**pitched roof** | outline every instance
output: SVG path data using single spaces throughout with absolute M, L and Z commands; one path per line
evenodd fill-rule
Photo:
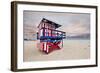
M 42 22 L 45 22 L 55 26 L 57 28 L 61 27 L 62 26 L 54 22 L 44 18 L 43 17 Z M 38 28 L 40 25 L 39 23 L 39 25 Z

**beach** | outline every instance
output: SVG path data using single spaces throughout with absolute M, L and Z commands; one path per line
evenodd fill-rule
M 62 48 L 59 50 L 55 50 L 52 52 L 48 54 L 45 54 L 40 51 L 39 50 L 37 47 L 37 45 L 38 41 L 31 41 L 33 40 L 30 41 L 24 40 L 24 47 L 23 56 L 23 60 L 24 62 L 39 61 L 48 61 L 52 60 L 50 61 L 55 60 L 74 60 L 85 59 L 89 59 L 90 57 L 90 40 L 86 39 L 73 39 L 75 40 L 71 39 L 68 39 L 63 41 L 64 45 L 63 43 L 63 48 Z

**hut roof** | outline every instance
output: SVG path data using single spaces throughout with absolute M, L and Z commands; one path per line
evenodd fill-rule
M 44 18 L 43 17 L 42 22 L 45 22 L 55 26 L 55 28 L 58 28 L 62 26 L 50 20 Z M 39 23 L 39 25 L 38 28 L 40 25 Z

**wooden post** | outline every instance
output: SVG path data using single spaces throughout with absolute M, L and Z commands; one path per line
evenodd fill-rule
M 45 36 L 45 24 L 44 22 L 43 32 L 43 36 Z
M 63 46 L 63 38 L 62 40 L 62 48 Z

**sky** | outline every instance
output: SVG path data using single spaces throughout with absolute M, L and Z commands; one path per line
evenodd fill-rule
M 63 13 L 59 12 L 44 12 L 40 11 L 42 12 L 38 11 L 29 11 L 25 10 L 23 13 L 23 17 L 24 19 L 23 20 L 24 28 L 28 28 L 27 27 L 27 25 L 30 29 L 34 29 L 31 31 L 37 32 L 38 28 L 37 30 L 37 27 L 42 19 L 43 18 L 49 19 L 50 20 L 58 24 L 63 25 L 59 28 L 57 29 L 65 32 L 69 35 L 74 36 L 81 35 L 90 34 L 90 14 L 86 13 L 73 13 L 69 12 L 71 13 L 63 12 L 65 13 L 61 12 Z M 24 30 L 27 31 L 26 29 Z

